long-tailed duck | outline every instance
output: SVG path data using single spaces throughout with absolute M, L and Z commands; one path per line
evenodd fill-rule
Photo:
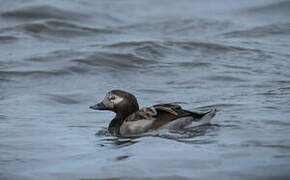
M 155 130 L 160 128 L 179 129 L 183 128 L 190 125 L 193 121 L 199 121 L 205 117 L 210 119 L 215 116 L 216 110 L 214 109 L 207 112 L 202 113 L 198 112 L 194 112 L 182 109 L 177 103 L 157 104 L 147 108 L 140 109 L 136 98 L 133 94 L 120 90 L 113 90 L 107 93 L 103 101 L 90 107 L 91 109 L 98 110 L 107 110 L 115 112 L 116 114 L 115 118 L 110 122 L 108 129 L 111 134 L 118 136 L 132 136 L 140 134 L 151 130 Z

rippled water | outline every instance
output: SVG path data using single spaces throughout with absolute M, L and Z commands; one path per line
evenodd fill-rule
M 287 179 L 290 175 L 290 38 L 290 1 L 244 1 L 182 0 L 178 1 L 152 0 L 141 1 L 125 0 L 121 1 L 59 0 L 44 1 L 36 0 L 29 1 L 16 0 L 12 1 L 1 1 L 0 14 L 0 179 L 160 179 Z M 112 113 L 91 111 L 87 107 L 102 99 L 105 93 L 112 89 L 123 89 L 131 92 L 137 96 L 141 107 L 163 102 L 186 101 L 185 108 L 198 110 L 217 108 L 218 112 L 211 125 L 198 127 L 179 132 L 156 132 L 152 135 L 131 139 L 116 138 L 107 133 L 106 128 L 113 117 Z

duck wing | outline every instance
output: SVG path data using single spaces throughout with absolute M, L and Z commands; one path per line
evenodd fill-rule
M 208 113 L 208 112 L 203 113 L 199 112 L 195 112 L 183 109 L 182 108 L 181 106 L 176 103 L 169 103 L 167 104 L 158 104 L 153 106 L 157 111 L 157 115 L 154 117 L 156 118 L 152 125 L 152 129 L 157 129 L 162 126 L 168 123 L 178 119 L 183 118 L 190 117 L 191 120 L 192 118 L 192 121 L 199 121 L 202 117 Z
M 178 118 L 187 116 L 191 116 L 195 118 L 200 118 L 204 116 L 204 115 L 208 113 L 209 112 L 195 112 L 183 109 L 182 108 L 179 104 L 184 102 L 173 102 L 175 103 L 158 104 L 154 105 L 153 107 L 159 111 L 163 111 L 175 116 Z
M 178 116 L 178 112 L 177 111 L 181 110 L 181 106 L 175 103 L 168 103 L 166 104 L 157 104 L 151 107 L 149 107 L 143 108 L 136 112 L 128 116 L 125 120 L 125 121 L 129 121 L 146 120 L 150 120 L 154 118 L 154 119 L 161 113 L 159 112 L 164 112 L 170 114 L 174 116 Z
M 121 126 L 119 131 L 121 135 L 129 135 L 141 133 L 151 130 L 157 129 L 168 123 L 172 122 L 180 118 L 185 118 L 190 120 L 190 122 L 195 121 L 199 121 L 207 114 L 211 111 L 203 113 L 195 112 L 194 112 L 182 109 L 178 104 L 174 103 L 168 103 L 166 104 L 157 104 L 151 107 L 144 108 L 128 116 L 124 121 Z
M 149 107 L 143 108 L 136 112 L 128 116 L 125 120 L 126 121 L 150 120 L 154 120 L 153 121 L 152 127 L 153 126 L 157 128 L 171 121 L 184 117 L 193 117 L 195 121 L 197 121 L 206 114 L 209 112 L 201 113 L 182 109 L 182 107 L 176 103 L 167 103 L 165 104 L 157 104 L 151 107 Z

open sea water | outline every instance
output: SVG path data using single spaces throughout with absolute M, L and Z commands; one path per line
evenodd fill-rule
M 266 179 L 285 180 L 290 178 L 290 1 L 286 0 L 178 0 L 118 0 L 52 0 L 48 1 L 36 0 L 0 0 L 0 180 L 48 180 L 52 179 L 67 180 L 127 180 L 136 179 L 140 180 L 237 179 Z M 107 92 L 113 89 L 123 89 L 136 95 L 142 108 L 156 103 L 181 101 L 188 102 L 182 107 L 192 110 L 202 110 L 217 108 L 218 112 L 211 125 L 198 127 L 182 132 L 158 132 L 154 135 L 131 139 L 113 137 L 105 131 L 114 113 L 88 110 L 89 106 L 101 100 Z

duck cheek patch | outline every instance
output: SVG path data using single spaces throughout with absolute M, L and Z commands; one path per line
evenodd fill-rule
M 123 98 L 122 98 L 118 96 L 114 96 L 116 97 L 112 100 L 113 104 L 117 104 L 123 101 Z

